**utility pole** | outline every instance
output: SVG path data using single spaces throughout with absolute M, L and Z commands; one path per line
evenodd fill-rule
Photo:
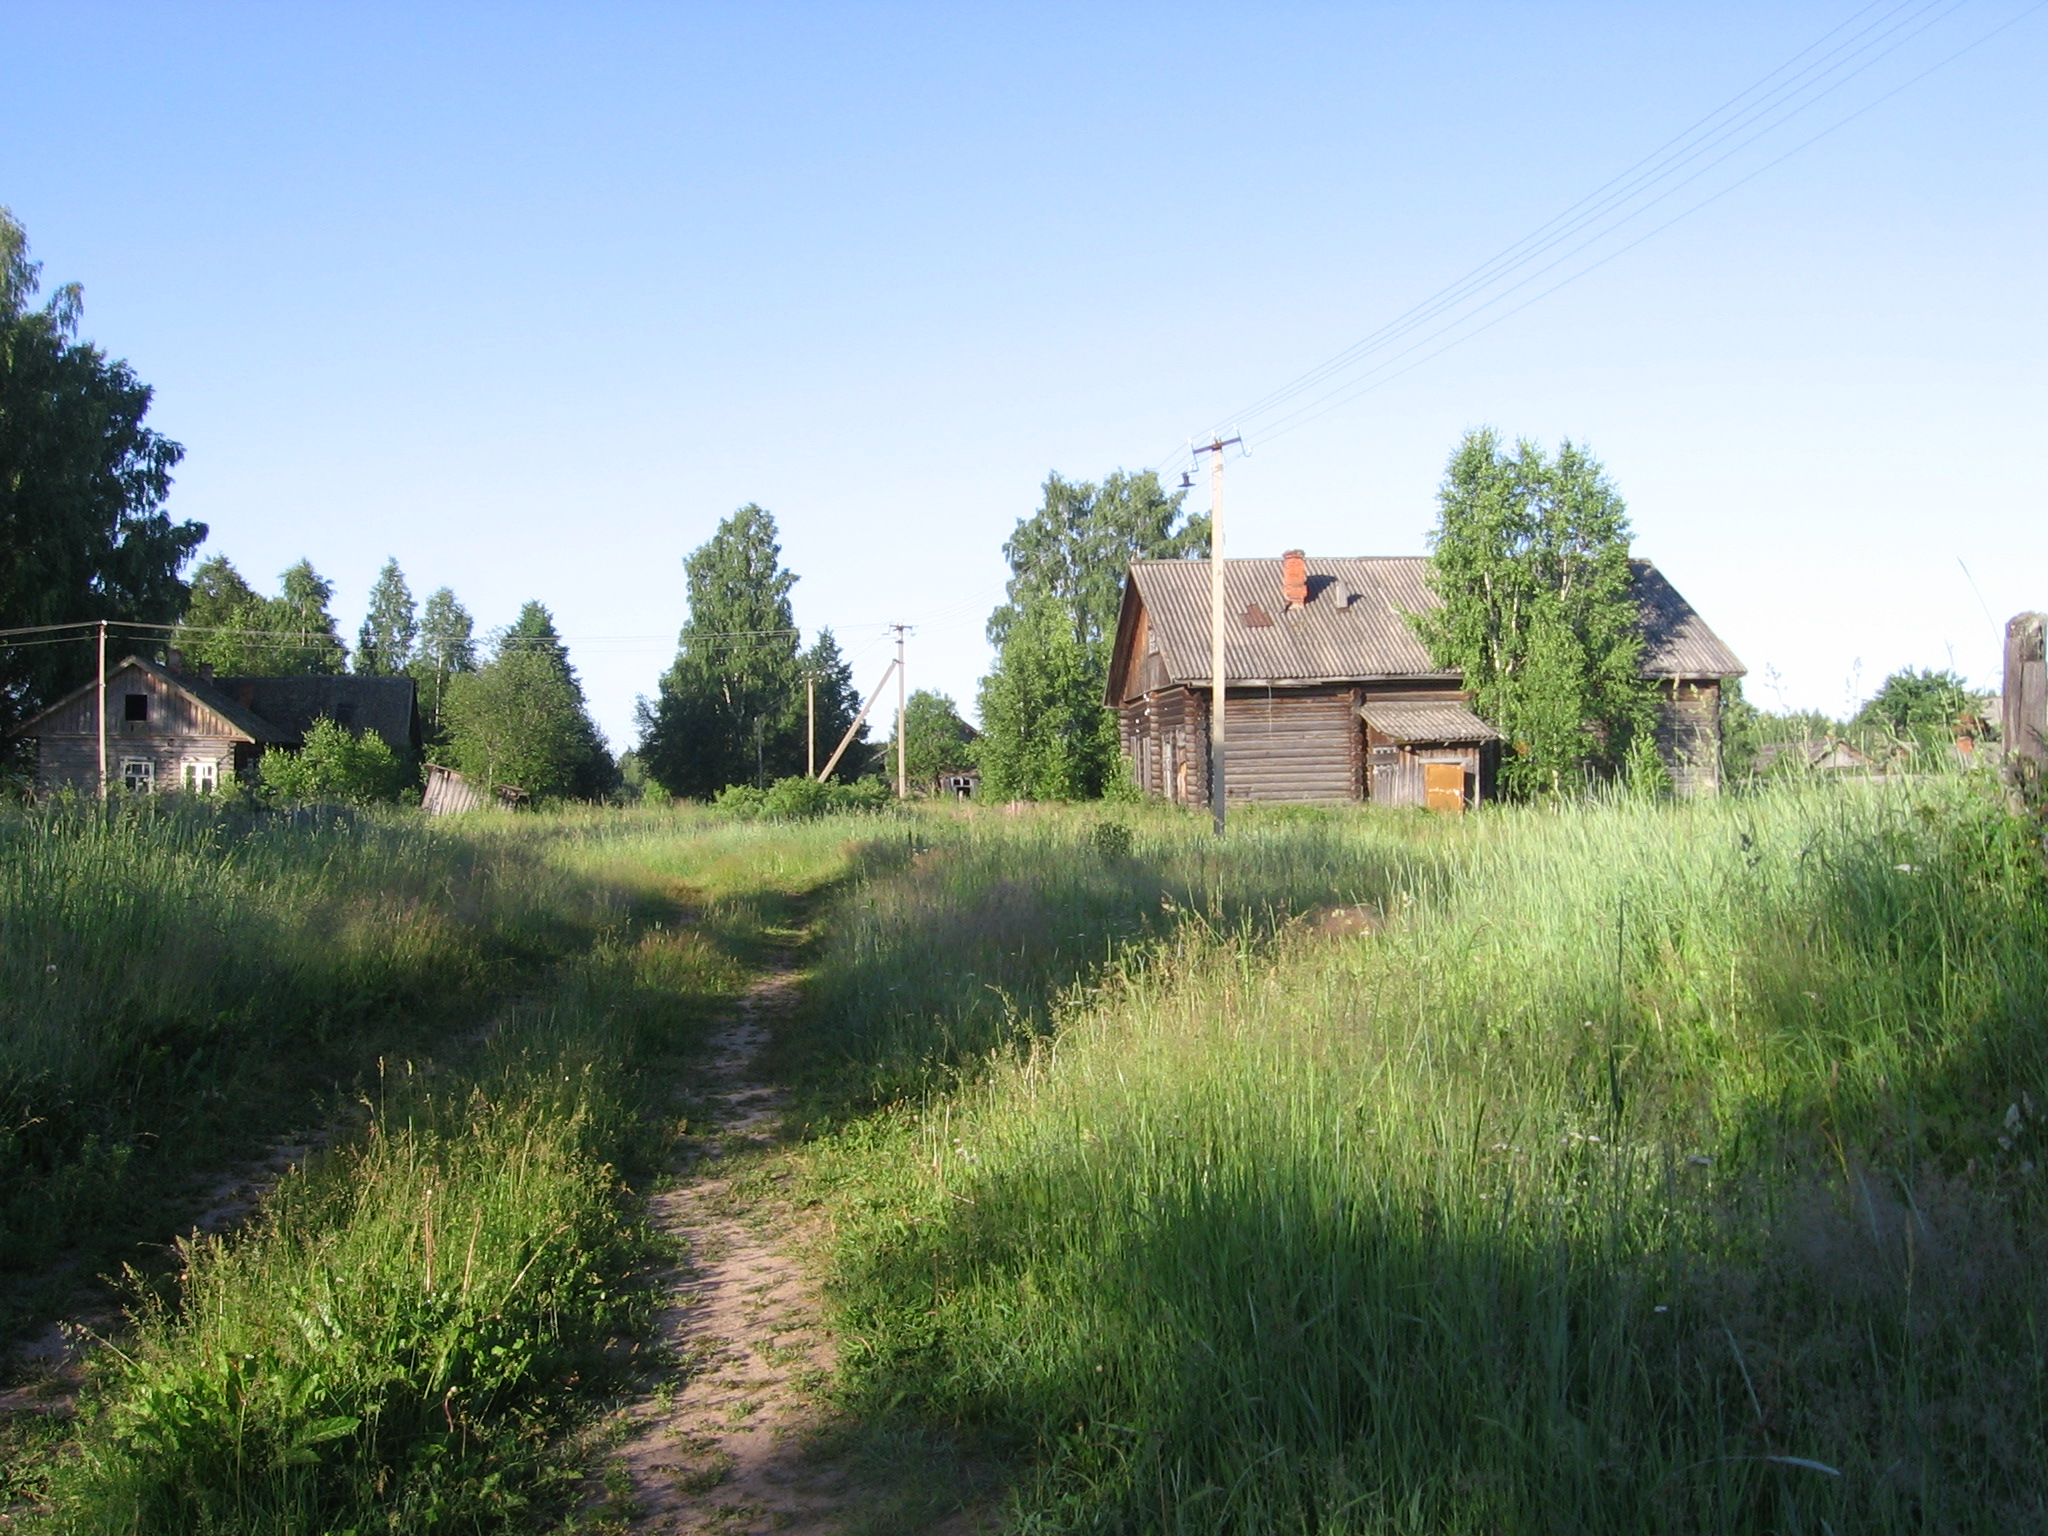
M 96 673 L 98 788 L 99 800 L 106 801 L 109 792 L 106 675 L 106 656 L 107 622 L 103 619 L 97 622 L 97 669 Z
M 897 799 L 907 799 L 907 712 L 905 654 L 905 639 L 909 627 L 901 624 L 891 625 L 897 636 L 896 666 L 898 701 L 896 729 L 897 747 Z
M 1209 731 L 1210 755 L 1210 791 L 1215 835 L 1224 836 L 1226 825 L 1226 708 L 1224 518 L 1224 449 L 1242 445 L 1241 435 L 1226 440 L 1217 435 L 1211 443 L 1193 448 L 1194 455 L 1210 453 L 1212 482 L 1210 560 L 1211 696 Z
M 807 697 L 807 776 L 816 780 L 815 737 L 815 690 L 816 674 L 808 672 L 805 677 Z

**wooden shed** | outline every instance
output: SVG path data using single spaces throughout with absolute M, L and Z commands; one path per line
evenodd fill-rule
M 1437 668 L 1405 617 L 1438 606 L 1423 557 L 1308 558 L 1293 551 L 1279 559 L 1232 559 L 1225 570 L 1229 798 L 1234 801 L 1356 802 L 1449 807 L 1454 775 L 1459 809 L 1490 797 L 1501 744 L 1497 732 L 1473 714 L 1459 674 Z M 1105 701 L 1118 712 L 1121 740 L 1142 791 L 1187 805 L 1207 801 L 1210 657 L 1208 561 L 1135 561 L 1128 572 Z M 1681 794 L 1712 792 L 1719 786 L 1721 681 L 1744 673 L 1742 665 L 1654 566 L 1631 563 L 1646 642 L 1643 670 L 1664 693 L 1658 744 Z

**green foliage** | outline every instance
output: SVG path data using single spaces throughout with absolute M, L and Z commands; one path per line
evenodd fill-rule
M 1962 717 L 1980 712 L 1982 704 L 1959 675 L 1950 670 L 1918 670 L 1908 667 L 1889 675 L 1851 723 L 1882 731 L 1898 741 L 1937 746 L 1952 742 Z
M 215 555 L 195 569 L 190 599 L 174 641 L 189 665 L 210 665 L 221 676 L 332 675 L 344 671 L 348 653 L 329 609 L 334 587 L 303 558 L 281 574 L 279 596 L 266 599 L 255 592 L 225 556 Z
M 204 524 L 171 521 L 162 509 L 184 449 L 143 424 L 153 394 L 126 365 L 76 337 L 83 306 L 77 285 L 64 285 L 37 308 L 41 266 L 30 260 L 26 234 L 11 212 L 0 206 L 0 628 L 107 618 L 163 623 L 176 620 L 188 596 L 178 574 L 206 533 Z M 0 730 L 67 692 L 93 673 L 93 645 L 86 643 L 0 649 Z
M 515 883 L 578 930 L 581 952 L 527 975 L 520 1007 L 494 999 L 487 1040 L 467 1022 L 433 1033 L 376 1073 L 360 1099 L 368 1119 L 283 1182 L 241 1233 L 181 1244 L 177 1278 L 144 1297 L 131 1335 L 102 1359 L 69 1445 L 53 1458 L 48 1490 L 58 1529 L 151 1536 L 228 1530 L 258 1536 L 337 1531 L 465 1532 L 557 1524 L 576 1502 L 575 1471 L 560 1465 L 560 1437 L 590 1394 L 618 1389 L 619 1341 L 646 1328 L 650 1295 L 640 1282 L 656 1255 L 637 1224 L 638 1200 L 621 1179 L 646 1179 L 671 1156 L 675 1109 L 666 1089 L 716 1008 L 730 1005 L 745 977 L 734 955 L 756 944 L 767 919 L 786 921 L 799 891 L 838 872 L 843 840 L 790 833 L 763 859 L 754 831 L 616 814 L 495 821 L 456 843 L 436 885 L 397 893 L 372 924 L 389 947 L 424 917 L 459 928 L 511 859 L 529 866 Z M 711 908 L 699 927 L 670 927 L 672 892 L 687 883 Z M 328 832 L 298 836 L 300 859 L 347 864 L 349 848 Z M 663 893 L 659 923 L 634 920 L 633 890 Z
M 1639 674 L 1644 641 L 1632 590 L 1625 504 L 1597 461 L 1567 440 L 1553 459 L 1524 439 L 1509 453 L 1493 431 L 1470 432 L 1452 455 L 1439 496 L 1440 522 L 1432 536 L 1431 585 L 1444 605 L 1409 620 L 1439 666 L 1460 671 L 1480 713 L 1507 737 L 1499 783 L 1511 796 L 1575 792 L 1591 778 L 1625 776 L 1633 742 L 1655 728 L 1656 685 Z
M 847 1414 L 975 1426 L 989 1444 L 1023 1447 L 1012 1518 L 1032 1532 L 1732 1532 L 1997 1532 L 2036 1524 L 2048 1357 L 2033 1321 L 2048 1301 L 2038 1168 L 2048 1146 L 2048 890 L 2025 824 L 1957 780 L 1905 788 L 1809 786 L 1672 805 L 1626 799 L 1462 819 L 1248 816 L 1221 847 L 1177 816 L 1136 817 L 1129 858 L 1101 860 L 1087 816 L 980 817 L 850 892 L 821 963 L 808 1037 L 813 1124 L 843 1125 L 804 1154 L 831 1228 Z
M 1029 599 L 1005 630 L 995 669 L 982 680 L 979 703 L 983 734 L 976 744 L 985 800 L 1082 800 L 1100 797 L 1122 767 L 1116 716 L 1102 704 L 1106 664 L 1101 648 L 1078 639 L 1069 614 L 1050 598 Z
M 478 664 L 473 636 L 475 622 L 450 589 L 444 586 L 431 593 L 424 604 L 408 669 L 417 683 L 420 712 L 428 739 L 437 743 L 443 738 L 445 694 L 452 678 L 475 671 Z
M 781 566 L 775 519 L 758 505 L 747 504 L 721 523 L 714 536 L 684 560 L 689 608 L 676 659 L 662 679 L 655 703 L 641 706 L 641 754 L 652 776 L 674 795 L 707 798 L 730 784 L 751 783 L 759 787 L 804 768 L 804 700 L 797 634 L 789 594 L 798 577 Z M 828 666 L 837 646 L 819 656 Z
M 1115 715 L 1102 702 L 1125 576 L 1133 559 L 1184 557 L 1200 551 L 1209 534 L 1206 517 L 1181 519 L 1185 492 L 1165 493 L 1152 470 L 1130 475 L 1117 470 L 1099 486 L 1048 475 L 1040 509 L 1019 523 L 1003 549 L 1012 571 L 1005 602 L 991 616 L 987 632 L 999 649 L 995 670 L 983 681 L 979 703 L 984 738 L 977 744 L 985 796 L 1053 800 L 1096 798 L 1115 781 L 1120 765 Z
M 713 799 L 713 809 L 739 820 L 798 821 L 837 813 L 878 810 L 890 804 L 894 794 L 880 779 L 866 779 L 849 783 L 835 780 L 821 782 L 800 774 L 778 780 L 764 790 L 751 785 L 730 785 Z
M 998 645 L 1034 602 L 1047 599 L 1070 617 L 1078 642 L 1091 647 L 1113 641 L 1128 564 L 1139 559 L 1192 557 L 1205 551 L 1210 530 L 1206 515 L 1181 518 L 1186 491 L 1165 492 L 1151 469 L 1132 474 L 1118 469 L 1099 484 L 1066 481 L 1056 472 L 1047 475 L 1041 506 L 1030 518 L 1020 520 L 1003 550 L 1011 569 L 1006 602 L 994 611 L 987 626 L 991 642 Z
M 259 780 L 267 796 L 285 804 L 328 803 L 363 804 L 397 800 L 410 784 L 413 775 L 382 737 L 369 730 L 355 733 L 327 718 L 320 718 L 307 731 L 302 746 L 295 752 L 275 747 L 267 749 L 260 760 Z
M 419 628 L 414 600 L 396 558 L 388 558 L 370 592 L 366 615 L 360 628 L 354 670 L 360 674 L 396 676 L 409 672 Z
M 486 786 L 514 786 L 536 800 L 557 797 L 600 798 L 615 786 L 616 770 L 587 710 L 583 693 L 546 608 L 535 601 L 523 606 L 518 622 L 498 636 L 495 657 L 480 670 L 450 676 L 443 708 L 444 729 L 453 766 Z
M 929 789 L 939 774 L 973 767 L 978 733 L 960 717 L 954 700 L 949 695 L 927 690 L 912 691 L 905 703 L 906 731 L 906 772 L 912 790 Z M 881 767 L 892 780 L 896 761 L 896 744 L 894 730 L 881 753 Z

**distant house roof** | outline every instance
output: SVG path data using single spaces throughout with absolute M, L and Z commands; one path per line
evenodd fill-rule
M 1755 771 L 1762 772 L 1785 763 L 1816 771 L 1861 769 L 1875 766 L 1871 757 L 1846 741 L 1831 737 L 1826 739 L 1768 743 L 1758 747 L 1753 764 Z
M 232 731 L 255 743 L 292 744 L 301 739 L 245 706 L 197 674 L 172 670 L 140 656 L 129 655 L 110 668 L 106 677 L 110 683 L 122 672 L 132 670 L 147 674 L 166 687 L 180 691 L 220 717 Z M 10 730 L 9 736 L 35 736 L 40 723 L 58 714 L 93 692 L 96 683 L 89 681 Z
M 326 718 L 353 731 L 373 730 L 397 751 L 418 750 L 420 743 L 415 681 L 409 677 L 324 675 L 276 677 L 219 677 L 209 686 L 288 733 L 292 741 L 301 740 L 317 719 Z
M 1367 724 L 1396 743 L 1473 743 L 1501 740 L 1500 733 L 1465 707 L 1450 701 L 1371 701 L 1358 711 Z
M 1427 582 L 1428 559 L 1418 557 L 1310 557 L 1307 605 L 1290 611 L 1285 602 L 1281 559 L 1250 558 L 1226 560 L 1226 677 L 1234 685 L 1430 680 L 1456 685 L 1458 674 L 1438 668 L 1403 616 L 1441 606 Z M 1110 678 L 1111 700 L 1129 696 L 1125 674 L 1134 665 L 1147 666 L 1147 656 L 1132 656 L 1129 632 L 1141 603 L 1147 628 L 1146 651 L 1159 655 L 1161 682 L 1201 685 L 1209 681 L 1209 565 L 1207 561 L 1149 560 L 1132 563 Z M 1646 643 L 1642 673 L 1659 679 L 1739 677 L 1747 670 L 1657 569 L 1647 561 L 1631 561 L 1635 596 L 1642 612 Z
M 298 745 L 315 720 L 324 717 L 354 731 L 373 730 L 397 751 L 417 750 L 420 744 L 415 682 L 410 678 L 346 676 L 208 678 L 197 672 L 172 669 L 132 654 L 108 670 L 109 681 L 126 669 L 144 672 L 165 686 L 180 691 L 218 716 L 236 733 L 257 744 Z M 9 731 L 10 736 L 36 736 L 38 725 L 91 693 L 96 684 L 88 682 Z

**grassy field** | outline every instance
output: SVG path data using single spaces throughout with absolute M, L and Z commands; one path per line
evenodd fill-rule
M 851 858 L 846 827 L 763 832 L 681 814 L 568 816 L 427 826 L 404 820 L 251 821 L 143 808 L 114 816 L 28 814 L 8 830 L 21 841 L 8 958 L 32 938 L 52 979 L 0 1037 L 21 1118 L 77 1103 L 102 1117 L 64 1138 L 11 1146 L 17 1209 L 75 1223 L 69 1245 L 51 1230 L 43 1253 L 102 1254 L 114 1236 L 164 1239 L 177 1230 L 176 1176 L 293 1117 L 322 1116 L 335 1144 L 281 1182 L 255 1222 L 228 1238 L 192 1240 L 132 1277 L 133 1327 L 99 1353 L 75 1425 L 23 1413 L 0 1429 L 6 1488 L 44 1507 L 41 1523 L 63 1531 L 291 1533 L 460 1530 L 542 1520 L 583 1472 L 554 1443 L 592 1389 L 614 1375 L 651 1302 L 638 1280 L 651 1256 L 633 1185 L 661 1164 L 687 1102 L 676 1097 L 698 1028 L 746 982 L 749 962 Z M 118 1177 L 118 1200 L 89 1205 L 75 1192 Z M 130 1149 L 110 1173 L 92 1160 L 110 1142 Z
M 649 1252 L 635 1197 L 670 1145 L 697 1035 L 769 951 L 812 933 L 804 1017 L 774 1047 L 798 1106 L 777 1168 L 821 1208 L 846 1420 L 903 1443 L 956 1445 L 1004 1477 L 1015 1532 L 1994 1532 L 2047 1526 L 2048 1262 L 2038 1165 L 2048 1161 L 2048 885 L 2025 829 L 1970 780 L 1783 789 L 1713 802 L 1495 811 L 1457 821 L 1366 811 L 1244 814 L 1225 843 L 1162 808 L 978 810 L 775 825 L 676 812 L 313 825 L 171 816 L 14 820 L 5 902 L 10 1012 L 0 1046 L 21 1191 L 9 1228 L 63 1255 L 57 1218 L 84 1209 L 88 1232 L 168 1235 L 176 1180 L 248 1135 L 321 1114 L 339 1135 L 236 1237 L 188 1244 L 97 1372 L 75 1425 L 5 1429 L 54 1530 L 298 1532 L 559 1527 L 581 1468 L 561 1439 L 645 1322 Z
M 812 1179 L 837 1218 L 836 1286 L 853 1413 L 919 1416 L 956 1427 L 1021 1467 L 1016 1529 L 1034 1532 L 2005 1531 L 2047 1524 L 2048 1359 L 2040 1332 L 2048 1281 L 2040 1202 L 2048 930 L 2040 862 L 2019 825 L 1964 781 L 1883 790 L 1792 791 L 1712 803 L 1511 811 L 1449 824 L 1393 815 L 1247 818 L 1221 849 L 1184 821 L 1133 818 L 1128 842 L 1081 817 L 978 821 L 846 898 L 792 1064 L 814 1083 Z

